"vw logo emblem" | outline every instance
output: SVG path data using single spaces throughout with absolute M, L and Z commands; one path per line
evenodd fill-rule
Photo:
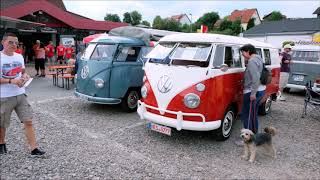
M 85 79 L 89 74 L 89 68 L 87 65 L 83 67 L 81 71 L 81 75 L 82 79 Z
M 161 77 L 160 78 L 157 85 L 158 89 L 161 93 L 165 93 L 169 92 L 172 88 L 173 84 L 171 79 L 166 75 L 165 75 Z

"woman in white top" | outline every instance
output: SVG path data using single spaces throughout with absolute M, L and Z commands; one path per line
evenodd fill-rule
M 37 74 L 36 75 L 40 77 L 45 77 L 45 48 L 42 42 L 39 47 L 35 50 L 37 51 L 36 56 L 37 54 L 35 61 L 35 68 L 37 72 Z M 41 74 L 39 76 L 39 69 L 41 70 Z

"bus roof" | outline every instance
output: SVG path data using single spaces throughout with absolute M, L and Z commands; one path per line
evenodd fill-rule
M 195 33 L 180 33 L 178 34 L 174 34 L 166 36 L 161 39 L 160 38 L 160 42 L 190 42 L 209 43 L 219 43 L 234 44 L 238 44 L 242 45 L 247 44 L 251 44 L 258 47 L 263 47 L 274 48 L 271 44 L 265 43 L 258 41 L 250 39 L 240 37 L 224 35 L 216 34 Z
M 115 36 L 106 36 L 102 38 L 99 38 L 90 42 L 91 43 L 100 43 L 117 44 L 128 44 L 140 46 L 145 46 L 145 43 L 141 40 L 134 38 L 127 37 Z

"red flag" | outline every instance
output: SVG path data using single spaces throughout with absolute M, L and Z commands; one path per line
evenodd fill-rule
M 208 26 L 202 25 L 201 26 L 201 33 L 207 33 L 208 31 Z

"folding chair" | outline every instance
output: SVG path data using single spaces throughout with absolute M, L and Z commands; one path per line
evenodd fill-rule
M 313 109 L 308 113 L 314 113 L 316 114 L 320 112 L 320 93 L 313 91 L 312 87 L 311 86 L 311 80 L 306 86 L 306 93 L 304 101 L 304 105 L 302 117 L 303 119 L 307 114 L 307 110 L 308 106 Z M 320 115 L 315 115 L 319 118 L 316 118 L 320 120 Z

